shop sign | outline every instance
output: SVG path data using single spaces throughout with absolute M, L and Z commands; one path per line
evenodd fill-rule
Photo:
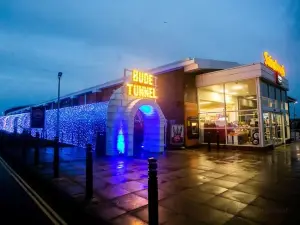
M 182 145 L 184 142 L 184 131 L 183 133 L 184 126 L 181 124 L 174 124 L 172 125 L 171 126 L 171 139 L 170 141 L 172 145 Z
M 156 87 L 157 79 L 156 77 L 151 74 L 143 72 L 137 70 L 133 70 L 130 83 L 127 84 L 127 92 L 129 96 L 132 96 L 138 98 L 142 98 L 157 99 Z
M 277 61 L 278 60 L 274 60 L 271 55 L 270 56 L 268 52 L 264 52 L 263 54 L 264 58 L 264 64 L 273 70 L 279 75 L 282 77 L 285 77 L 285 70 L 284 65 L 280 65 Z
M 282 85 L 282 78 L 279 74 L 278 76 L 278 73 L 275 74 L 276 79 L 276 83 L 280 85 Z
M 30 115 L 31 119 L 31 128 L 44 128 L 45 120 L 45 108 L 43 107 L 33 107 L 32 106 Z

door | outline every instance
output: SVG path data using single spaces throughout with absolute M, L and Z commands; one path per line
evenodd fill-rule
M 271 141 L 273 140 L 271 136 L 272 132 L 271 131 L 272 127 L 271 126 L 271 116 L 269 112 L 264 112 L 263 115 L 264 134 L 264 138 L 265 144 L 266 145 L 274 143 Z
M 283 131 L 284 127 L 283 124 L 282 115 L 277 113 L 270 113 L 271 117 L 271 137 L 275 145 L 278 145 L 283 143 Z

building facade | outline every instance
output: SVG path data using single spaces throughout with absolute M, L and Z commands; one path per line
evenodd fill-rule
M 214 144 L 218 133 L 220 138 L 220 142 L 224 144 L 258 147 L 265 147 L 269 145 L 277 145 L 285 143 L 290 139 L 290 128 L 287 93 L 288 89 L 288 80 L 284 77 L 280 77 L 280 82 L 278 82 L 278 75 L 272 70 L 262 63 L 247 65 L 197 76 L 196 81 L 196 85 L 198 89 L 198 106 L 200 129 L 200 143 L 206 143 L 209 137 Z
M 122 78 L 96 86 L 62 97 L 60 105 L 62 117 L 61 122 L 60 141 L 75 145 L 83 146 L 88 143 L 92 143 L 95 148 L 98 134 L 104 136 L 105 141 L 100 144 L 105 147 L 107 156 L 119 154 L 133 155 L 137 149 L 158 152 L 162 152 L 165 147 L 172 148 L 192 147 L 210 142 L 215 143 L 219 140 L 221 144 L 254 147 L 264 147 L 286 143 L 290 138 L 289 110 L 287 93 L 288 89 L 288 82 L 284 73 L 284 68 L 271 59 L 269 55 L 264 54 L 266 62 L 248 65 L 243 65 L 233 62 L 191 58 L 169 64 L 144 72 L 133 70 L 126 70 Z M 0 128 L 12 132 L 16 129 L 18 133 L 30 128 L 30 107 L 13 110 L 9 110 L 7 115 L 0 118 Z M 46 108 L 46 128 L 39 130 L 44 138 L 53 139 L 55 135 L 57 100 L 56 99 L 37 105 Z M 32 134 L 38 130 L 32 129 Z

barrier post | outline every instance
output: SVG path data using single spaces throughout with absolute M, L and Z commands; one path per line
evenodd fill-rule
M 211 149 L 211 135 L 209 131 L 208 134 L 208 138 L 207 136 L 208 144 L 208 150 L 210 153 Z
M 54 142 L 54 151 L 53 166 L 54 178 L 58 178 L 59 176 L 59 141 L 58 137 L 55 137 Z
M 158 190 L 157 171 L 157 160 L 153 158 L 149 158 L 148 161 L 148 217 L 149 225 L 157 225 L 159 224 L 158 220 Z
M 35 140 L 34 144 L 35 142 L 34 149 L 35 147 L 34 156 L 34 164 L 36 167 L 39 163 L 40 156 L 39 147 L 39 139 L 40 135 L 39 132 L 36 132 Z
M 0 130 L 0 154 L 2 151 L 4 146 L 3 141 L 3 134 Z
M 219 131 L 217 131 L 217 137 L 216 135 L 217 139 L 217 150 L 221 149 L 220 148 L 220 138 Z
M 88 200 L 92 199 L 93 195 L 93 161 L 92 148 L 91 144 L 87 144 L 86 147 L 86 193 L 85 197 L 87 201 Z
M 23 133 L 22 138 L 22 150 L 21 155 L 23 156 L 21 156 L 24 161 L 25 159 L 25 164 L 27 159 L 27 155 L 28 139 L 28 135 L 25 133 Z

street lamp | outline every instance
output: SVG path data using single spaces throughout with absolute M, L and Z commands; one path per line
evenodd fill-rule
M 297 137 L 296 133 L 297 133 L 295 125 L 296 123 L 296 119 L 295 121 L 296 117 L 295 105 L 299 102 L 295 101 L 294 104 L 294 108 L 293 106 L 294 110 L 294 122 L 293 120 L 294 128 L 293 126 L 294 132 L 294 138 L 296 142 L 296 137 Z
M 60 123 L 59 125 L 60 120 L 59 122 L 60 117 L 59 119 L 60 115 L 60 81 L 63 73 L 62 72 L 58 72 L 58 92 L 57 107 L 57 125 L 56 136 L 58 139 L 59 141 L 59 129 L 60 131 L 59 127 Z
M 295 106 L 298 102 L 296 100 L 294 103 L 294 121 L 296 117 Z

